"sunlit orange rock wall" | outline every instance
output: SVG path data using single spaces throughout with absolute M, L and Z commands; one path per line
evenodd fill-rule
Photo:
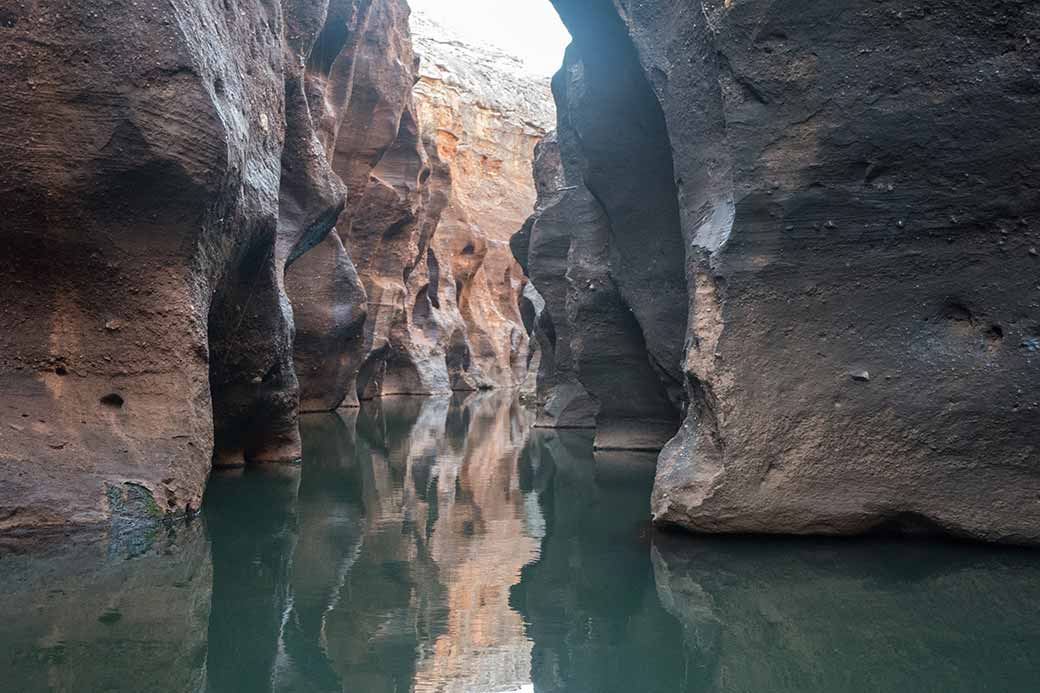
M 422 56 L 419 81 L 414 91 L 418 118 L 437 177 L 450 180 L 432 248 L 465 327 L 465 343 L 453 342 L 449 347 L 451 387 L 458 390 L 521 385 L 527 373 L 528 336 L 518 307 L 526 281 L 508 246 L 509 239 L 534 208 L 536 194 L 530 174 L 535 148 L 555 119 L 548 81 L 525 74 L 517 60 L 488 47 L 470 46 L 451 36 L 451 32 L 420 16 L 413 19 L 417 50 Z M 468 368 L 458 368 L 458 361 L 468 362 Z

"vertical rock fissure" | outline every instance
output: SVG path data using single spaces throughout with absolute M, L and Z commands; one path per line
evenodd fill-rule
M 609 3 L 583 3 L 560 0 L 554 3 L 575 38 L 552 85 L 558 111 L 556 153 L 534 172 L 542 197 L 534 217 L 518 235 L 514 249 L 543 298 L 556 340 L 541 339 L 546 380 L 540 419 L 543 425 L 566 426 L 561 402 L 596 426 L 597 448 L 658 450 L 675 434 L 686 399 L 681 363 L 688 308 L 684 246 L 668 131 L 656 95 L 647 81 L 623 25 Z

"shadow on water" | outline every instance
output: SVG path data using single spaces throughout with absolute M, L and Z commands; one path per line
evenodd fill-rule
M 407 692 L 502 693 L 524 691 L 583 693 L 706 691 L 1028 691 L 1040 680 L 1040 553 L 968 546 L 869 541 L 695 538 L 653 534 L 647 522 L 654 456 L 592 453 L 592 437 L 579 432 L 532 430 L 530 416 L 507 395 L 477 394 L 447 398 L 397 398 L 303 420 L 304 464 L 251 469 L 212 477 L 202 519 L 130 542 L 121 534 L 106 546 L 75 545 L 45 556 L 0 558 L 0 689 L 18 691 Z

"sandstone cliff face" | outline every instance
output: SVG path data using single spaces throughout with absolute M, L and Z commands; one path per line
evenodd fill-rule
M 516 66 L 503 56 L 431 36 L 445 31 L 420 18 L 414 19 L 422 69 L 413 54 L 404 3 L 387 3 L 397 10 L 369 23 L 382 26 L 388 39 L 354 55 L 354 90 L 370 96 L 352 101 L 342 126 L 355 135 L 339 135 L 332 165 L 351 189 L 337 228 L 345 256 L 332 240 L 302 260 L 290 287 L 302 327 L 297 336 L 297 370 L 302 374 L 305 409 L 328 409 L 383 395 L 429 394 L 520 385 L 527 373 L 527 332 L 518 308 L 525 281 L 507 247 L 508 236 L 535 202 L 529 172 L 534 144 L 542 136 L 552 108 L 546 85 L 515 73 Z M 338 292 L 344 309 L 332 316 L 327 297 Z M 349 280 L 348 257 L 362 286 Z M 364 310 L 350 308 L 364 295 Z M 340 328 L 334 338 L 328 328 L 335 323 Z M 316 285 L 314 276 L 327 277 Z M 342 288 L 332 285 L 337 276 Z
M 457 132 L 455 148 L 426 139 L 412 88 L 418 77 L 405 0 L 175 2 L 146 16 L 122 2 L 100 14 L 87 7 L 8 0 L 0 5 L 0 73 L 19 89 L 2 107 L 3 289 L 0 383 L 4 423 L 0 438 L 0 529 L 12 536 L 27 528 L 97 525 L 118 514 L 150 518 L 197 509 L 210 467 L 297 460 L 301 454 L 296 412 L 356 403 L 358 397 L 517 385 L 526 373 L 526 334 L 518 309 L 524 279 L 504 248 L 506 230 L 534 192 L 517 172 L 526 168 L 539 130 L 516 104 L 494 101 L 493 72 L 431 80 L 429 94 L 450 94 L 425 119 Z M 493 203 L 508 209 L 504 222 L 488 213 Z M 442 210 L 448 222 L 438 236 Z
M 527 333 L 518 309 L 525 281 L 508 248 L 509 235 L 534 204 L 535 195 L 529 172 L 534 147 L 551 120 L 551 100 L 545 83 L 520 73 L 516 61 L 489 48 L 469 46 L 450 37 L 450 32 L 419 15 L 411 20 L 421 64 L 414 93 L 414 122 L 428 169 L 420 168 L 420 215 L 405 261 L 403 298 L 383 301 L 376 310 L 376 323 L 389 311 L 400 316 L 387 320 L 393 327 L 382 331 L 375 323 L 372 332 L 391 335 L 386 346 L 375 336 L 368 357 L 375 375 L 359 385 L 371 395 L 410 392 L 428 393 L 518 386 L 527 375 Z M 372 282 L 384 282 L 397 280 L 387 271 L 374 271 Z M 373 177 L 379 180 L 400 177 L 388 168 Z M 395 364 L 393 358 L 381 355 L 371 358 L 381 348 L 394 357 L 409 355 Z
M 148 517 L 198 508 L 210 464 L 298 459 L 297 382 L 292 368 L 293 323 L 283 284 L 284 269 L 325 237 L 343 205 L 343 188 L 323 152 L 331 145 L 315 129 L 328 120 L 332 103 L 313 97 L 310 86 L 328 81 L 338 52 L 357 35 L 327 42 L 327 22 L 354 15 L 360 2 L 169 2 L 144 14 L 130 3 L 112 3 L 102 14 L 89 4 L 6 0 L 0 4 L 0 74 L 17 87 L 0 107 L 0 177 L 3 307 L 0 311 L 0 396 L 4 426 L 0 439 L 0 529 L 10 538 L 23 529 L 95 524 L 121 514 Z
M 680 376 L 690 403 L 683 428 L 661 454 L 652 505 L 657 522 L 710 532 L 859 533 L 874 529 L 930 530 L 995 541 L 1040 542 L 1037 403 L 1040 369 L 1037 345 L 1037 163 L 1028 145 L 1040 136 L 1034 116 L 1040 97 L 1035 67 L 1040 18 L 1028 3 L 1004 2 L 983 6 L 958 0 L 919 3 L 701 2 L 614 3 L 554 0 L 576 40 L 557 82 L 562 115 L 580 135 L 581 180 L 608 213 L 610 276 L 641 327 L 651 362 L 669 393 Z M 636 166 L 675 196 L 622 228 L 634 188 L 623 185 L 631 156 L 630 133 L 652 140 Z M 688 318 L 661 317 L 678 302 L 689 309 Z M 685 323 L 685 335 L 667 332 Z
M 305 411 L 331 410 L 343 403 L 356 404 L 356 377 L 365 354 L 364 333 L 369 297 L 355 261 L 370 261 L 360 248 L 345 248 L 350 245 L 353 221 L 363 211 L 372 172 L 399 138 L 403 113 L 410 105 L 416 65 L 408 24 L 409 8 L 404 0 L 366 0 L 329 27 L 320 40 L 319 60 L 328 65 L 326 79 L 314 84 L 311 101 L 326 104 L 330 113 L 322 122 L 322 139 L 328 159 L 348 190 L 346 204 L 337 221 L 337 233 L 329 235 L 321 246 L 304 256 L 286 277 L 296 319 L 295 366 L 301 385 L 301 408 Z M 329 48 L 344 42 L 347 48 L 337 53 Z M 418 171 L 413 172 L 412 186 L 418 185 Z M 372 269 L 366 265 L 360 271 L 369 275 Z

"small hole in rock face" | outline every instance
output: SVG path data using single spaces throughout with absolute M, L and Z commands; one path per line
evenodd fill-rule
M 106 395 L 100 399 L 100 403 L 108 407 L 117 408 L 122 408 L 124 401 L 123 397 L 116 393 L 111 393 Z
M 474 253 L 475 251 L 473 244 L 467 244 L 462 250 L 462 255 L 469 255 Z
M 997 324 L 991 324 L 984 332 L 984 337 L 986 341 L 986 348 L 991 351 L 995 351 L 999 349 L 1004 339 L 1004 332 L 1001 326 Z
M 55 369 L 55 373 L 60 376 L 65 376 L 68 372 L 67 368 L 63 365 L 58 365 Z
M 945 319 L 961 322 L 969 322 L 973 320 L 973 316 L 970 310 L 962 304 L 955 302 L 950 302 L 945 305 L 942 314 Z
M 215 78 L 213 85 L 215 92 L 218 94 L 225 94 L 225 85 L 224 80 L 220 77 Z

